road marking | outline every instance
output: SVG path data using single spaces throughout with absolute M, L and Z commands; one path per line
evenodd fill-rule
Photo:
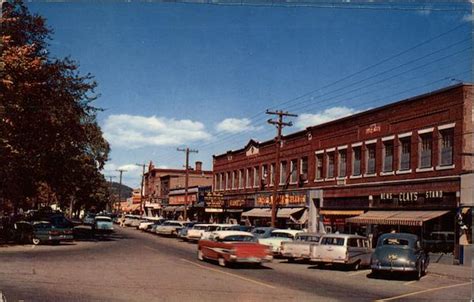
M 414 281 L 405 282 L 404 285 L 409 286 L 407 285 L 411 285 L 415 283 L 419 282 L 419 280 L 412 280 Z
M 418 291 L 397 296 L 393 297 L 376 300 L 375 302 L 379 302 L 388 301 L 394 300 L 410 296 L 418 295 L 424 293 L 445 289 L 463 286 L 472 284 L 472 282 L 468 282 L 464 283 L 452 285 L 441 287 L 434 288 Z
M 185 262 L 189 263 L 201 268 L 215 272 L 221 273 L 226 275 L 230 276 L 253 283 L 259 285 L 260 285 L 273 289 L 277 288 L 276 287 L 265 283 L 248 278 L 235 274 L 216 269 L 201 265 L 192 261 L 187 260 L 182 258 L 181 260 Z
M 367 273 L 370 271 L 368 270 L 358 270 L 360 271 L 353 272 L 348 274 L 348 276 L 353 276 L 361 274 Z

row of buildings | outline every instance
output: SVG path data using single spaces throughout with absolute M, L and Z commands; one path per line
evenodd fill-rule
M 256 225 L 266 225 L 270 220 L 273 187 L 277 186 L 279 198 L 277 217 L 278 226 L 301 227 L 316 221 L 318 227 L 330 232 L 357 232 L 365 234 L 374 234 L 391 230 L 412 232 L 424 235 L 443 232 L 453 235 L 458 243 L 470 243 L 473 199 L 473 157 L 474 151 L 472 89 L 471 84 L 460 84 L 336 120 L 284 136 L 281 145 L 281 161 L 275 162 L 275 140 L 260 142 L 251 140 L 239 150 L 232 150 L 213 156 L 213 171 L 202 171 L 200 162 L 190 173 L 191 197 L 188 201 L 191 213 L 196 218 L 222 221 L 232 218 Z M 151 164 L 145 176 L 145 195 L 148 207 L 154 206 L 164 212 L 178 213 L 184 209 L 183 170 L 156 169 Z M 277 164 L 281 172 L 278 180 L 274 178 Z

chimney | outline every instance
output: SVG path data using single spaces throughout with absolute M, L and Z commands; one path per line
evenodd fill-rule
M 196 161 L 195 164 L 195 170 L 197 171 L 201 171 L 202 169 L 202 162 L 200 161 Z

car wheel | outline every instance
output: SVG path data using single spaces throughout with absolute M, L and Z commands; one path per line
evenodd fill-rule
M 33 244 L 35 245 L 39 245 L 41 242 L 41 240 L 37 238 L 33 238 L 32 241 Z
M 290 257 L 286 260 L 290 263 L 294 263 L 295 261 L 296 260 L 292 257 Z
M 380 272 L 377 270 L 372 270 L 371 272 L 371 276 L 374 278 L 378 278 L 380 276 Z
M 202 251 L 200 250 L 198 250 L 197 255 L 198 260 L 203 261 L 204 261 L 204 257 Z
M 360 261 L 355 262 L 351 267 L 353 271 L 354 270 L 356 271 L 360 269 Z
M 226 267 L 227 263 L 224 258 L 220 257 L 218 260 L 218 262 L 219 266 L 224 267 Z

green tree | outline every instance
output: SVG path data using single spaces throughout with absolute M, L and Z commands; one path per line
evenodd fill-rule
M 46 27 L 45 20 L 40 16 L 31 14 L 21 0 L 15 0 L 7 3 L 3 11 L 0 30 L 2 42 L 1 60 L 4 64 L 0 72 L 0 105 L 2 109 L 0 119 L 0 197 L 17 207 L 28 207 L 27 202 L 37 197 L 45 186 L 54 193 L 63 206 L 67 207 L 73 202 L 75 207 L 90 206 L 91 201 L 98 202 L 94 197 L 106 183 L 104 178 L 100 172 L 108 158 L 109 147 L 96 120 L 96 115 L 100 110 L 91 104 L 98 97 L 94 90 L 98 86 L 90 74 L 80 75 L 76 62 L 68 58 L 54 58 L 49 55 L 47 41 L 51 38 L 52 30 Z

